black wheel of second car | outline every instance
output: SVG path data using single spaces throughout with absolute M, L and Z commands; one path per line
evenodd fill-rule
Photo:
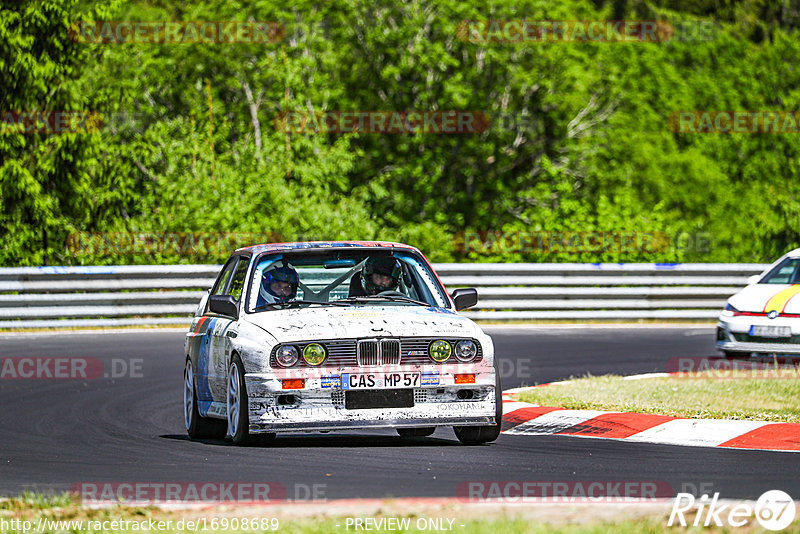
M 435 427 L 422 427 L 420 428 L 400 428 L 396 429 L 399 436 L 405 438 L 426 437 L 432 435 L 435 431 Z

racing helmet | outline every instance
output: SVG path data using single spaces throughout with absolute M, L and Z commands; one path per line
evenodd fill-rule
M 370 257 L 367 261 L 362 272 L 362 285 L 367 295 L 373 295 L 384 291 L 397 290 L 399 284 L 399 280 L 402 272 L 402 268 L 399 260 L 392 256 L 385 256 L 383 257 Z M 391 277 L 392 280 L 388 286 L 382 286 L 374 283 L 371 275 L 376 274 Z
M 290 300 L 295 298 L 299 284 L 299 277 L 296 270 L 288 266 L 283 266 L 264 272 L 262 276 L 262 286 L 266 292 L 272 296 L 279 302 Z M 275 282 L 285 282 L 290 284 L 291 291 L 289 295 L 277 294 L 272 290 L 271 285 Z

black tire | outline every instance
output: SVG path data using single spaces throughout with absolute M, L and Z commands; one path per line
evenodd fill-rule
M 735 359 L 740 358 L 746 355 L 746 353 L 737 352 L 733 351 L 723 351 L 724 357 L 727 359 Z
M 454 432 L 459 441 L 466 445 L 476 445 L 495 441 L 499 436 L 501 430 L 503 409 L 502 404 L 502 387 L 497 356 L 495 354 L 494 367 L 496 375 L 496 389 L 495 393 L 496 401 L 496 424 L 489 426 L 468 426 L 454 427 Z
M 435 431 L 436 427 L 423 427 L 419 428 L 400 428 L 396 429 L 397 433 L 403 438 L 407 438 L 426 437 L 432 435 Z
M 224 439 L 226 430 L 226 422 L 221 420 L 203 417 L 199 414 L 196 389 L 196 376 L 190 359 L 187 359 L 184 372 L 184 405 L 185 427 L 190 438 L 195 439 Z M 187 374 L 191 374 L 191 384 L 187 384 Z M 191 389 L 191 406 L 189 406 L 189 389 Z
M 244 367 L 238 354 L 234 354 L 229 370 L 229 374 L 226 389 L 226 399 L 228 416 L 227 427 L 227 432 L 234 444 L 241 446 L 247 446 L 265 444 L 271 442 L 276 436 L 274 433 L 250 434 L 249 429 L 249 403 L 244 374 Z M 236 419 L 235 430 L 232 432 L 231 423 L 231 397 L 230 392 L 231 380 L 234 372 L 238 378 L 239 392 L 239 408 L 236 414 Z

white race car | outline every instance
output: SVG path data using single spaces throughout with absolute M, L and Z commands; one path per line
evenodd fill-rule
M 800 249 L 795 249 L 779 259 L 760 275 L 755 275 L 748 280 L 748 286 L 730 298 L 719 318 L 717 329 L 717 348 L 728 356 L 761 354 L 792 355 L 800 355 L 800 296 Z
M 229 436 L 235 444 L 273 439 L 278 433 L 376 428 L 393 428 L 403 437 L 429 436 L 439 426 L 453 427 L 457 438 L 465 444 L 485 443 L 498 438 L 502 414 L 501 387 L 492 341 L 474 322 L 456 312 L 477 303 L 476 289 L 457 289 L 449 295 L 428 262 L 417 249 L 403 244 L 379 242 L 316 242 L 259 245 L 238 250 L 227 261 L 207 296 L 202 299 L 185 340 L 184 405 L 185 425 L 190 438 Z

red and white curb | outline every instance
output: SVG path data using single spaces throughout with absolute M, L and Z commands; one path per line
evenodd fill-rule
M 650 414 L 611 412 L 592 410 L 575 410 L 553 407 L 547 407 L 516 401 L 517 394 L 534 389 L 534 386 L 509 390 L 503 393 L 503 416 L 502 433 L 509 435 L 560 435 L 688 446 L 714 447 L 792 452 L 800 452 L 800 424 L 759 421 L 748 421 L 680 418 Z M 632 379 L 645 377 L 637 376 Z

